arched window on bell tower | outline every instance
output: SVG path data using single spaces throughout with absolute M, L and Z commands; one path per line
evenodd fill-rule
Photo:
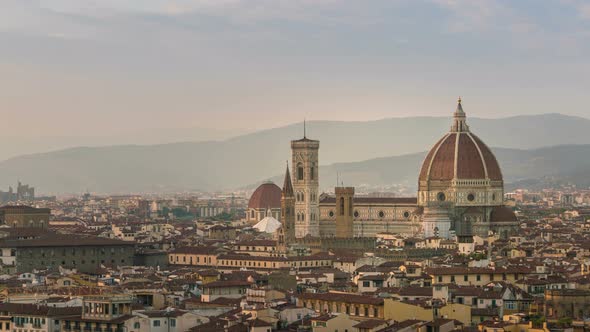
M 341 216 L 343 216 L 345 211 L 344 208 L 344 204 L 345 200 L 344 197 L 340 197 L 340 211 L 339 211 Z
M 297 166 L 297 180 L 299 181 L 303 181 L 304 179 L 304 168 L 302 164 L 300 163 L 298 163 Z

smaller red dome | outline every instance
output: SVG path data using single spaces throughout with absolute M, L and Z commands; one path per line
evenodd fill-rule
M 248 208 L 260 209 L 275 208 L 281 208 L 281 195 L 282 191 L 277 185 L 271 182 L 267 182 L 259 186 L 254 192 L 251 196 L 248 204 Z
M 490 218 L 490 222 L 513 222 L 518 221 L 518 219 L 514 212 L 509 208 L 505 206 L 498 206 L 493 208 L 491 212 Z

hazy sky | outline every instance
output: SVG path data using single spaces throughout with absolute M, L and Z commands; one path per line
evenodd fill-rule
M 462 95 L 469 115 L 488 117 L 555 112 L 590 117 L 590 1 L 582 0 L 489 0 L 188 0 L 170 1 L 148 0 L 0 0 L 0 109 L 3 123 L 1 137 L 25 131 L 30 135 L 108 135 L 148 128 L 201 127 L 221 127 L 259 129 L 309 119 L 361 120 L 414 115 L 451 115 L 457 96 Z

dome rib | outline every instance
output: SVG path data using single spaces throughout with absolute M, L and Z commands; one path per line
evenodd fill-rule
M 454 176 L 455 162 L 455 138 L 458 133 L 449 133 L 444 141 L 440 144 L 435 152 L 430 164 L 427 179 L 444 180 L 452 180 Z
M 459 143 L 457 149 L 457 157 L 456 161 L 457 167 L 456 179 L 486 179 L 486 171 L 483 157 L 476 143 L 470 137 L 469 133 L 463 133 L 459 135 Z
M 487 163 L 480 148 L 478 144 L 473 138 L 473 136 L 469 133 L 467 133 L 467 135 L 470 139 L 473 144 L 477 150 L 477 152 L 480 158 L 480 162 L 483 167 L 484 172 L 484 176 L 486 179 L 489 178 L 487 168 Z
M 439 140 L 432 148 L 427 155 L 423 162 L 419 178 L 420 180 L 424 179 L 428 179 L 430 175 L 430 171 L 433 159 L 436 154 L 437 153 L 440 146 L 450 134 L 451 133 L 448 133 L 440 139 Z
M 495 181 L 503 181 L 503 176 L 498 162 L 495 156 L 487 145 L 475 134 L 471 134 L 472 139 L 476 142 L 479 147 L 486 165 L 487 173 L 489 179 Z

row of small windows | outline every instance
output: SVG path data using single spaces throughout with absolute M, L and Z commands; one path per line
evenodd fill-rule
M 445 201 L 446 200 L 446 196 L 445 193 L 441 192 L 440 191 L 437 195 L 437 200 L 441 201 Z M 471 193 L 470 192 L 467 196 L 467 200 L 471 202 L 473 202 L 474 201 L 476 197 L 475 194 Z M 496 199 L 496 195 L 494 192 L 492 195 L 492 201 L 495 201 Z
M 406 211 L 403 213 L 403 217 L 407 219 L 410 217 L 410 212 Z M 383 211 L 379 211 L 378 214 L 379 218 L 384 218 L 385 216 L 385 212 Z M 330 210 L 328 214 L 330 218 L 331 217 L 334 217 L 335 214 L 334 211 Z M 353 217 L 358 218 L 360 215 L 358 211 L 354 211 Z M 341 215 L 343 215 L 343 209 L 341 206 Z
M 277 263 L 273 262 L 272 264 L 266 262 L 262 262 L 258 261 L 257 262 L 245 261 L 239 261 L 230 260 L 232 261 L 221 260 L 220 263 L 221 266 L 242 266 L 247 267 L 245 266 L 252 267 L 266 267 L 270 268 L 271 267 L 275 268 Z M 311 262 L 305 261 L 298 261 L 289 263 L 294 267 L 299 266 L 303 267 L 314 266 L 330 266 L 329 262 L 325 261 L 315 261 Z
M 69 253 L 72 255 L 79 253 L 83 256 L 88 254 L 93 255 L 99 253 L 105 255 L 109 250 L 110 254 L 114 254 L 118 251 L 122 254 L 125 253 L 125 248 L 119 248 L 119 250 L 115 248 L 110 248 L 110 250 L 103 248 L 97 249 L 92 248 L 88 250 L 85 248 L 80 249 L 73 248 L 69 249 L 61 249 L 61 256 L 65 256 Z M 56 250 L 53 249 L 46 251 L 44 249 L 40 249 L 40 257 L 46 257 L 47 255 L 52 256 L 56 256 Z M 28 254 L 31 258 L 35 255 L 33 250 L 28 250 Z M 13 254 L 12 250 L 10 255 L 14 256 L 16 255 L 16 252 Z
M 296 220 L 299 221 L 304 221 L 306 220 L 305 213 L 298 213 L 296 217 Z M 315 213 L 311 213 L 310 216 L 311 221 L 315 221 L 316 219 L 316 215 Z
M 44 266 L 43 267 L 47 266 L 46 263 L 50 263 L 50 266 L 54 266 L 56 265 L 56 261 L 47 262 L 45 261 L 40 261 L 40 266 Z M 77 265 L 77 261 L 76 260 L 72 260 L 71 262 L 71 266 L 75 266 Z M 65 266 L 66 265 L 66 261 L 62 260 L 60 265 Z M 117 263 L 115 259 L 112 259 L 109 261 L 113 264 Z M 80 264 L 86 264 L 87 262 L 86 260 L 82 260 L 81 259 Z M 96 260 L 90 260 L 89 263 L 92 264 L 96 264 Z M 126 263 L 125 259 L 121 259 L 119 263 Z M 107 262 L 104 260 L 100 260 L 101 265 Z M 38 263 L 36 263 L 32 265 L 36 265 Z
M 454 283 L 455 281 L 456 283 L 457 278 L 454 274 L 450 276 L 450 281 Z M 466 282 L 470 280 L 469 275 L 463 275 L 463 281 Z M 508 278 L 507 274 L 503 273 L 501 277 L 501 278 L 505 282 Z M 438 282 L 441 283 L 444 281 L 443 276 L 438 276 L 437 279 Z M 477 280 L 475 281 L 480 281 L 482 280 L 481 275 L 476 275 L 475 279 Z M 490 280 L 494 281 L 495 274 L 490 274 L 489 276 Z M 514 278 L 516 279 L 518 275 L 514 273 Z
M 361 310 L 360 306 L 353 306 L 352 311 L 350 306 L 346 304 L 345 309 L 345 313 L 348 315 L 361 316 Z M 314 302 L 310 301 L 311 302 L 304 302 L 303 305 L 304 307 L 309 308 L 313 310 L 323 310 L 321 305 L 316 306 Z M 363 316 L 368 317 L 370 312 L 368 307 L 364 307 L 363 314 Z M 378 317 L 378 308 L 373 308 L 373 317 Z M 340 312 L 337 310 L 341 307 L 336 304 L 333 304 L 333 308 L 335 312 Z M 327 304 L 323 306 L 325 309 L 329 309 Z
M 182 256 L 182 262 L 185 263 L 193 264 L 193 257 L 195 256 L 189 256 L 189 260 L 187 262 L 187 256 Z M 211 263 L 211 257 L 203 257 L 203 263 Z M 196 263 L 200 263 L 201 261 L 200 256 L 196 256 L 196 259 L 194 260 Z M 180 261 L 180 256 L 176 255 L 178 256 L 175 256 L 175 261 L 178 262 Z M 173 259 L 171 255 L 170 260 L 171 262 Z

